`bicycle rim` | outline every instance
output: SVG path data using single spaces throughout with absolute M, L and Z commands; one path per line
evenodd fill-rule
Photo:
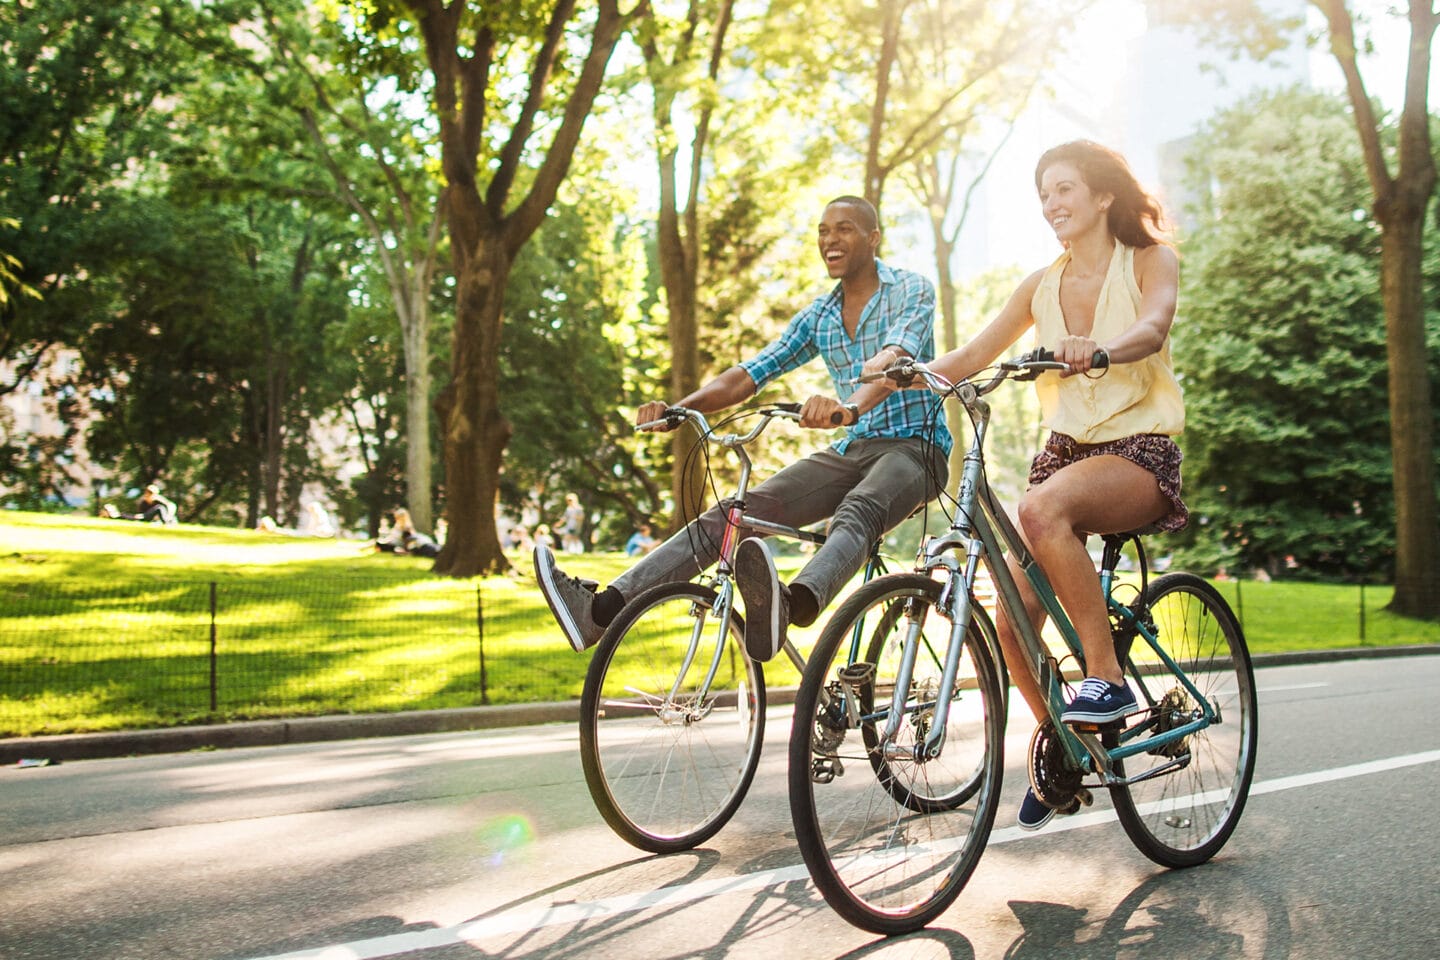
M 831 907 L 852 924 L 875 933 L 896 934 L 918 929 L 942 913 L 954 900 L 977 865 L 993 824 L 1002 775 L 1003 727 L 1002 697 L 990 648 L 974 628 L 967 638 L 958 688 L 950 693 L 950 715 L 941 756 L 921 763 L 908 750 L 929 731 L 939 693 L 939 666 L 930 667 L 924 641 L 941 657 L 948 643 L 950 623 L 933 609 L 941 586 L 926 576 L 901 574 L 882 577 L 862 587 L 836 611 L 821 635 L 802 678 L 790 741 L 790 803 L 799 845 L 813 879 Z M 883 757 L 880 730 L 894 694 L 894 670 L 900 659 L 889 650 L 913 624 L 923 637 L 895 746 Z M 857 623 L 865 651 L 875 651 L 879 632 L 880 657 L 874 679 L 856 689 L 861 720 L 845 722 L 847 707 L 833 681 L 848 661 Z
M 1119 821 L 1139 850 L 1155 862 L 1172 867 L 1192 866 L 1209 860 L 1227 841 L 1243 812 L 1254 770 L 1257 740 L 1257 706 L 1252 666 L 1239 626 L 1225 601 L 1207 582 L 1191 574 L 1175 573 L 1155 580 L 1146 595 L 1160 647 L 1177 662 L 1203 697 L 1217 708 L 1220 720 L 1155 755 L 1143 752 L 1115 765 L 1117 774 L 1135 776 L 1171 760 L 1189 758 L 1181 767 L 1149 779 L 1110 789 Z M 1157 659 L 1145 641 L 1136 639 L 1126 668 L 1143 704 L 1157 705 L 1154 715 L 1160 728 L 1189 720 L 1199 705 L 1168 671 L 1157 669 Z
M 700 688 L 716 654 L 718 628 L 711 613 L 715 592 L 689 582 L 654 587 L 626 606 L 599 644 L 587 674 L 581 706 L 581 758 L 589 789 L 599 811 L 615 832 L 635 847 L 658 853 L 689 849 L 709 839 L 729 820 L 743 799 L 757 768 L 763 738 L 765 693 L 762 669 L 744 655 L 739 617 L 733 615 L 714 680 L 703 697 Z

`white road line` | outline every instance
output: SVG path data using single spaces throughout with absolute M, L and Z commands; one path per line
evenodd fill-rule
M 406 933 L 257 958 L 251 960 L 374 960 L 422 950 L 479 943 L 493 937 L 562 924 L 570 924 L 808 879 L 808 871 L 802 864 L 715 880 L 699 881 L 636 894 L 628 894 L 587 902 L 559 902 L 543 907 L 504 912 L 494 916 L 447 927 Z M 1249 795 L 1254 796 L 1385 772 L 1440 761 L 1440 750 L 1432 750 L 1253 783 Z M 1103 824 L 1116 819 L 1111 809 L 1056 819 L 1043 831 L 1046 835 Z M 993 830 L 990 845 L 1035 838 L 1038 834 L 1023 832 L 1016 826 Z

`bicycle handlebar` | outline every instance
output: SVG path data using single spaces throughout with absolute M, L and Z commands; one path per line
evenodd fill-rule
M 1034 350 L 998 364 L 995 375 L 983 383 L 976 384 L 966 380 L 961 382 L 974 390 L 976 396 L 984 395 L 1012 376 L 1016 379 L 1030 380 L 1047 371 L 1069 371 L 1072 365 L 1055 360 L 1053 351 L 1043 348 Z M 918 377 L 931 392 L 949 393 L 958 386 L 930 369 L 926 364 L 907 358 L 878 374 L 862 375 L 857 381 L 866 383 L 888 378 L 903 388 L 911 386 Z M 1092 359 L 1092 368 L 1106 368 L 1109 364 L 1109 356 L 1104 350 L 1097 350 Z
M 761 420 L 748 434 L 742 436 L 734 434 L 718 437 L 713 436 L 712 429 L 704 415 L 698 411 L 680 406 L 667 407 L 660 419 L 637 424 L 635 430 L 640 431 L 662 426 L 671 431 L 686 421 L 693 422 L 704 439 L 714 439 L 726 446 L 744 445 L 758 437 L 773 419 L 779 418 L 800 421 L 802 405 L 796 402 L 779 402 L 760 408 Z

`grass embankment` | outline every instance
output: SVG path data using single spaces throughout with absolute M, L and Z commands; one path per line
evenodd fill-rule
M 6 610 L 0 630 L 0 736 L 153 726 L 252 717 L 454 707 L 480 703 L 577 699 L 588 659 L 568 652 L 528 574 L 528 557 L 514 556 L 519 576 L 460 581 L 430 575 L 430 560 L 365 552 L 360 543 L 266 535 L 240 530 L 182 525 L 169 527 L 100 519 L 0 512 L 0 574 Z M 1371 587 L 1364 592 L 1363 640 L 1359 587 L 1246 581 L 1217 584 L 1241 615 L 1254 653 L 1440 642 L 1440 624 L 1404 620 L 1384 612 L 1390 590 Z M 619 554 L 566 557 L 566 571 L 607 582 L 633 561 Z M 214 687 L 194 662 L 209 654 L 209 583 L 221 598 L 215 620 L 223 673 Z M 481 695 L 476 593 L 484 597 L 485 684 Z M 796 682 L 789 664 L 770 664 L 766 673 L 772 686 Z M 800 558 L 781 558 L 782 577 L 799 567 Z M 796 637 L 804 650 L 816 627 Z

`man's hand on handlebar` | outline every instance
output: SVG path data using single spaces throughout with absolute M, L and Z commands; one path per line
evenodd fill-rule
M 884 376 L 886 371 L 907 357 L 893 348 L 885 348 L 869 359 L 865 361 L 859 378 L 860 382 L 875 382 L 892 391 L 899 388 L 897 384 Z
M 660 401 L 650 401 L 643 404 L 638 408 L 635 418 L 636 426 L 651 424 L 642 428 L 647 432 L 669 432 L 673 427 L 666 423 L 663 418 L 669 405 Z
M 802 427 L 829 430 L 833 429 L 838 425 L 849 425 L 851 417 L 840 400 L 830 396 L 815 395 L 806 400 L 802 408 L 799 422 Z

